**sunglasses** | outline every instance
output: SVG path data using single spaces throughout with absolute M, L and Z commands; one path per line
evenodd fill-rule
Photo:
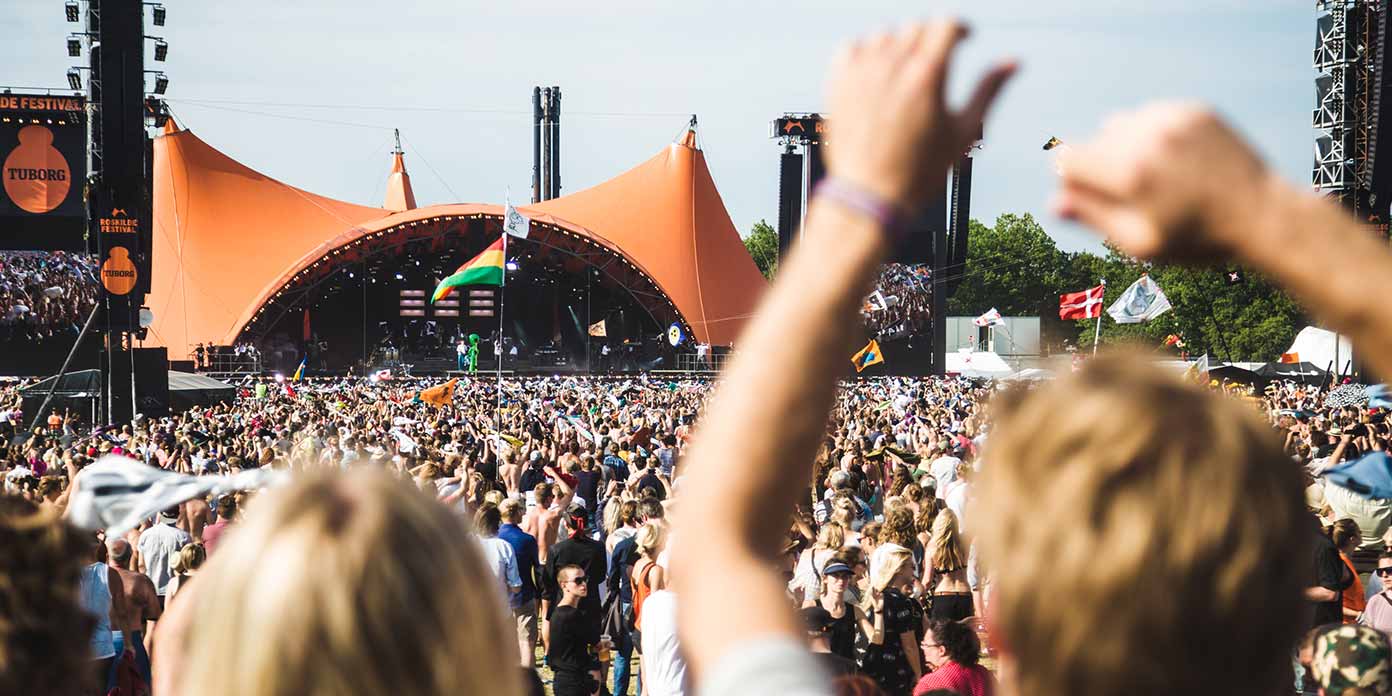
M 1387 576 L 1392 575 L 1392 567 L 1378 567 L 1375 572 L 1378 576 L 1383 577 Z
M 587 579 L 587 576 L 579 576 L 572 579 L 571 582 L 577 584 L 584 584 Z

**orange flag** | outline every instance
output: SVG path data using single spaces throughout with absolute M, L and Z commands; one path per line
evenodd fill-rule
M 421 391 L 416 398 L 420 401 L 438 406 L 443 406 L 452 403 L 455 389 L 457 385 L 458 379 L 454 378 L 443 384 L 427 389 Z

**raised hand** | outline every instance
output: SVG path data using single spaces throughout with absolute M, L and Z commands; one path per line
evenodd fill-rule
M 1054 202 L 1056 213 L 1098 229 L 1127 254 L 1142 258 L 1166 257 L 1182 260 L 1205 260 L 1234 254 L 1237 236 L 1264 232 L 1258 218 L 1277 189 L 1267 168 L 1255 153 L 1214 111 L 1194 104 L 1170 103 L 1155 105 L 1113 117 L 1092 140 L 1063 150 L 1057 155 L 1062 186 Z

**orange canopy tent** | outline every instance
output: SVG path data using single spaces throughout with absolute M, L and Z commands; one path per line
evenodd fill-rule
M 384 208 L 361 206 L 319 196 L 288 185 L 242 165 L 171 121 L 154 146 L 154 248 L 151 293 L 146 302 L 155 316 L 149 339 L 168 348 L 172 358 L 188 357 L 196 343 L 231 344 L 261 307 L 303 270 L 364 235 L 384 232 L 411 222 L 452 215 L 502 215 L 499 205 L 453 204 L 417 208 L 401 155 L 395 153 Z M 589 189 L 520 209 L 538 222 L 549 223 L 591 240 L 638 268 L 667 296 L 700 343 L 731 344 L 763 292 L 766 283 L 745 250 L 718 192 L 691 130 L 681 139 L 634 169 Z

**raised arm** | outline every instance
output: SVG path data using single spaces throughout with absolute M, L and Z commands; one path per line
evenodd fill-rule
M 806 231 L 738 342 L 741 349 L 727 368 L 688 454 L 688 475 L 676 521 L 674 570 L 682 644 L 699 681 L 706 678 L 717 661 L 750 640 L 777 636 L 799 641 L 803 632 L 784 595 L 784 585 L 773 563 L 790 514 L 810 477 L 810 464 L 824 433 L 838 378 L 846 371 L 858 332 L 858 308 L 888 245 L 889 230 L 863 207 L 866 200 L 908 211 L 942 190 L 948 166 L 975 138 L 986 109 L 1014 67 L 1002 64 L 991 71 L 962 113 L 952 113 L 945 107 L 943 93 L 950 53 L 966 31 L 955 23 L 913 26 L 896 35 L 879 36 L 849 47 L 833 67 L 828 104 L 833 117 L 827 154 L 829 175 L 843 193 L 813 199 Z

